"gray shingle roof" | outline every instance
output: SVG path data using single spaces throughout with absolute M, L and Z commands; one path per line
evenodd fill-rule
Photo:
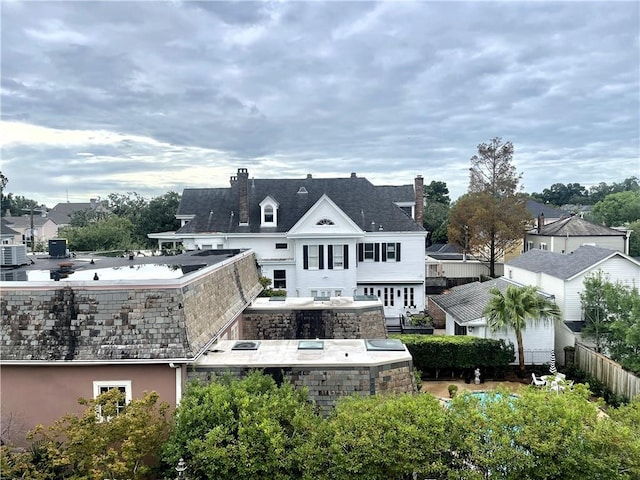
M 502 277 L 485 282 L 475 282 L 451 288 L 447 293 L 440 295 L 429 297 L 429 301 L 432 301 L 446 312 L 454 317 L 458 323 L 463 324 L 483 317 L 483 312 L 485 307 L 489 301 L 491 296 L 489 292 L 493 287 L 497 287 L 500 291 L 504 292 L 508 286 L 516 284 Z
M 195 218 L 179 229 L 177 233 L 221 232 L 256 233 L 263 231 L 260 227 L 261 219 L 260 202 L 270 195 L 279 203 L 277 232 L 288 232 L 312 206 L 325 194 L 357 224 L 364 230 L 370 230 L 373 221 L 377 230 L 381 225 L 385 231 L 419 231 L 424 229 L 392 202 L 415 202 L 413 185 L 393 186 L 374 186 L 366 179 L 353 176 L 349 178 L 259 179 L 249 179 L 249 227 L 239 227 L 239 183 L 226 188 L 184 189 L 178 211 L 178 215 L 195 215 Z M 298 193 L 302 186 L 308 193 Z
M 533 235 L 552 236 L 615 236 L 625 236 L 625 232 L 589 222 L 577 216 L 573 216 L 568 218 L 562 219 L 542 226 L 539 233 L 535 231 L 529 233 Z
M 564 254 L 536 249 L 532 249 L 513 259 L 507 262 L 507 266 L 511 266 L 537 273 L 544 273 L 560 279 L 566 280 L 606 259 L 615 255 L 622 255 L 620 252 L 595 246 L 583 245 L 570 254 Z
M 543 214 L 545 218 L 561 218 L 566 217 L 571 215 L 570 212 L 551 206 L 541 203 L 531 199 L 527 199 L 526 203 L 526 207 L 533 217 L 536 218 L 541 214 Z

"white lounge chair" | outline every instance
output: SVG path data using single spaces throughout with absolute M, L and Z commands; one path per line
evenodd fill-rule
M 546 385 L 546 381 L 542 379 L 538 379 L 535 374 L 536 373 L 532 373 L 532 385 L 534 385 L 540 387 L 544 386 Z

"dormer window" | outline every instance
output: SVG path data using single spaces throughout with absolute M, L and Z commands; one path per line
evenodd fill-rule
M 261 211 L 261 227 L 277 227 L 277 211 L 279 204 L 271 197 L 267 197 L 260 203 Z
M 274 221 L 274 210 L 272 205 L 266 205 L 264 209 L 264 223 L 273 223 Z
M 334 225 L 334 222 L 331 220 L 327 218 L 323 218 L 316 223 L 316 225 Z

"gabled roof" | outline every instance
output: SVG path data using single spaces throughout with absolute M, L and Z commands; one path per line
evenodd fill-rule
M 627 258 L 630 262 L 639 263 L 618 251 L 588 245 L 584 245 L 569 254 L 564 254 L 537 249 L 532 249 L 513 259 L 507 262 L 507 266 L 511 266 L 537 273 L 543 273 L 563 280 L 567 280 L 588 269 L 593 267 L 607 259 L 616 256 Z
M 613 229 L 605 226 L 594 224 L 583 219 L 578 216 L 572 216 L 541 226 L 540 231 L 534 231 L 530 232 L 531 235 L 572 237 L 573 236 L 617 236 L 624 237 L 627 233 L 622 231 Z
M 16 231 L 9 227 L 5 219 L 6 218 L 2 218 L 0 224 L 0 229 L 1 227 L 0 234 L 3 236 L 15 236 L 20 234 Z
M 23 216 L 17 216 L 3 217 L 3 221 L 10 227 L 23 228 L 30 228 L 31 224 L 31 218 L 28 214 Z M 34 215 L 33 220 L 33 225 L 36 227 L 41 227 L 47 222 L 51 220 L 51 219 L 47 217 L 43 217 L 39 215 Z
M 47 212 L 47 217 L 51 218 L 57 225 L 65 225 L 69 224 L 74 213 L 77 212 L 90 209 L 98 209 L 102 210 L 105 209 L 104 204 L 95 200 L 91 202 L 73 202 L 59 203 L 57 204 Z
M 541 213 L 546 218 L 555 218 L 557 219 L 569 216 L 572 214 L 567 211 L 545 204 L 536 201 L 531 199 L 527 199 L 526 203 L 526 207 L 533 217 L 533 218 L 537 218 Z
M 429 301 L 433 301 L 437 305 L 443 310 L 454 317 L 457 323 L 462 324 L 477 320 L 483 317 L 483 311 L 491 297 L 490 291 L 493 287 L 497 287 L 500 291 L 504 292 L 508 286 L 514 285 L 521 286 L 502 277 L 485 282 L 475 282 L 451 288 L 448 292 L 441 295 L 433 296 L 429 297 Z
M 288 232 L 301 218 L 323 195 L 327 195 L 352 221 L 365 231 L 370 230 L 373 221 L 377 231 L 380 226 L 386 231 L 424 231 L 423 225 L 418 225 L 393 202 L 415 202 L 413 185 L 393 186 L 373 186 L 367 179 L 354 176 L 347 178 L 313 178 L 309 177 L 302 179 L 248 179 L 249 207 L 249 226 L 239 226 L 239 181 L 226 188 L 184 189 L 178 209 L 177 216 L 196 216 L 176 232 L 180 234 L 187 233 L 221 232 L 230 233 L 261 233 L 260 202 L 269 196 L 279 201 L 277 232 Z

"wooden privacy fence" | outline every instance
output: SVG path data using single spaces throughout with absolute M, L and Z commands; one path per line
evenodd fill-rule
M 579 342 L 576 342 L 575 359 L 576 366 L 581 370 L 587 372 L 604 384 L 614 392 L 619 395 L 623 395 L 630 399 L 640 394 L 640 377 L 626 371 L 617 363 L 603 355 L 587 347 Z

